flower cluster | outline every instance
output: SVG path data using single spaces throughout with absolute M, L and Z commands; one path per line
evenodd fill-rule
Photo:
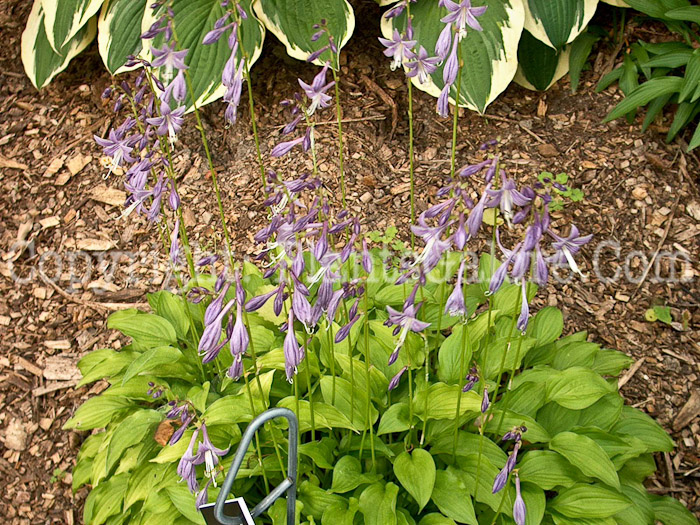
M 228 45 L 230 52 L 230 57 L 227 61 L 222 73 L 222 84 L 226 89 L 223 99 L 227 106 L 225 112 L 225 119 L 227 123 L 232 124 L 236 123 L 238 108 L 240 103 L 242 88 L 246 73 L 246 59 L 240 49 L 239 34 L 241 22 L 248 19 L 248 15 L 240 3 L 234 0 L 232 5 L 223 16 L 216 21 L 213 29 L 206 34 L 202 42 L 205 45 L 210 45 L 215 43 L 229 30 Z M 226 0 L 221 5 L 227 8 L 232 2 Z
M 177 473 L 182 480 L 186 482 L 190 492 L 197 495 L 196 500 L 196 506 L 199 507 L 207 503 L 208 499 L 208 487 L 212 484 L 216 487 L 216 478 L 219 469 L 217 469 L 221 457 L 225 456 L 228 452 L 230 448 L 220 449 L 214 446 L 209 437 L 206 425 L 203 421 L 200 428 L 194 431 L 188 446 L 177 467 Z M 204 464 L 207 480 L 204 487 L 200 489 L 196 473 L 196 466 Z M 197 447 L 197 453 L 194 452 L 195 446 Z M 198 442 L 201 434 L 201 441 Z
M 439 0 L 438 5 L 447 9 L 448 14 L 440 20 L 445 25 L 439 36 L 434 50 L 435 56 L 431 56 L 423 46 L 416 48 L 417 42 L 414 38 L 412 20 L 408 17 L 405 30 L 402 34 L 395 28 L 391 38 L 378 38 L 385 47 L 384 54 L 392 59 L 391 70 L 404 66 L 408 77 L 412 78 L 417 77 L 419 83 L 424 84 L 437 69 L 439 65 L 444 63 L 443 72 L 443 81 L 444 85 L 437 102 L 437 112 L 444 117 L 448 115 L 450 91 L 458 76 L 461 67 L 458 50 L 460 42 L 467 34 L 467 27 L 477 31 L 483 30 L 477 19 L 485 13 L 487 6 L 473 7 L 470 0 L 462 0 L 459 4 L 449 0 Z M 410 0 L 404 0 L 383 15 L 388 19 L 397 17 L 407 9 Z
M 504 441 L 514 440 L 515 444 L 513 450 L 509 456 L 504 467 L 495 478 L 492 491 L 495 494 L 504 488 L 511 473 L 516 465 L 518 452 L 522 445 L 522 435 L 527 431 L 526 427 L 522 426 L 520 427 L 515 427 L 504 435 L 502 439 Z

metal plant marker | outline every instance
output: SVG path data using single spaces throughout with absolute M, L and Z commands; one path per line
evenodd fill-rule
M 287 501 L 287 525 L 294 525 L 295 521 L 296 497 L 296 486 L 298 455 L 298 438 L 299 432 L 297 416 L 290 410 L 285 408 L 273 408 L 266 411 L 254 419 L 243 434 L 231 467 L 222 485 L 221 490 L 215 503 L 199 507 L 208 525 L 254 525 L 254 520 L 269 508 L 275 501 L 286 493 Z M 247 451 L 257 430 L 267 422 L 280 417 L 286 418 L 289 425 L 289 436 L 287 477 L 250 511 L 243 498 L 227 499 Z

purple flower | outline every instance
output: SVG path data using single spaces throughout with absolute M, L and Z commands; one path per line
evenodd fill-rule
M 495 478 L 492 490 L 492 493 L 495 494 L 501 491 L 506 485 L 510 472 L 504 468 L 498 474 Z
M 200 508 L 208 503 L 208 486 L 212 483 L 212 479 L 208 479 L 206 483 L 202 490 L 198 492 L 196 497 L 195 504 L 196 508 Z
M 222 449 L 215 447 L 209 438 L 205 422 L 204 424 L 203 422 L 201 427 L 202 437 L 202 441 L 200 444 L 194 461 L 196 465 L 204 463 L 205 467 L 205 476 L 211 478 L 215 487 L 216 485 L 216 474 L 215 469 L 219 462 L 219 458 L 225 456 L 228 452 L 230 448 Z
M 204 325 L 208 326 L 218 317 L 221 312 L 223 306 L 223 302 L 230 286 L 230 283 L 225 283 L 223 290 L 219 293 L 218 297 L 211 302 L 205 311 L 204 318 Z
M 408 368 L 408 366 L 403 366 L 399 371 L 391 380 L 388 386 L 388 391 L 394 390 L 398 385 L 402 376 L 404 373 Z
M 395 70 L 403 65 L 404 62 L 414 58 L 413 50 L 416 44 L 416 40 L 412 40 L 408 33 L 413 31 L 407 31 L 405 35 L 400 34 L 398 30 L 394 29 L 391 39 L 379 38 L 379 40 L 386 48 L 384 51 L 385 56 L 394 58 L 391 64 L 391 71 Z
M 415 264 L 421 264 L 426 274 L 430 272 L 438 263 L 445 252 L 449 249 L 451 242 L 441 240 L 440 237 L 449 224 L 449 222 L 432 228 L 426 225 L 424 213 L 418 219 L 418 225 L 412 225 L 411 228 L 414 234 L 422 238 L 426 245 L 419 257 L 416 259 Z
M 124 137 L 124 133 L 115 129 L 111 129 L 107 139 L 102 138 L 95 135 L 94 138 L 97 144 L 103 148 L 103 152 L 106 156 L 111 157 L 111 161 L 108 167 L 109 173 L 113 173 L 116 169 L 122 166 L 124 161 L 131 163 L 138 160 L 131 156 L 133 149 L 133 143 L 132 139 Z
M 515 475 L 516 497 L 513 508 L 513 517 L 516 525 L 525 525 L 526 521 L 526 517 L 527 513 L 525 503 L 522 497 L 521 492 L 521 488 L 520 481 L 517 471 Z
M 360 319 L 360 315 L 354 315 L 348 323 L 340 328 L 337 333 L 335 337 L 335 343 L 339 343 L 348 337 L 352 328 L 356 322 Z
M 172 446 L 176 444 L 181 438 L 185 432 L 189 424 L 193 420 L 194 416 L 192 415 L 188 415 L 186 409 L 182 414 L 181 420 L 182 424 L 173 434 L 169 441 L 169 445 Z
M 253 298 L 245 304 L 245 308 L 247 312 L 253 312 L 261 308 L 267 301 L 273 295 L 277 293 L 278 289 L 276 288 L 259 296 Z
M 520 332 L 523 333 L 526 331 L 529 319 L 529 308 L 527 296 L 527 287 L 525 279 L 522 279 L 521 284 L 521 311 L 517 321 L 517 327 Z
M 280 157 L 288 153 L 292 149 L 296 146 L 300 144 L 304 141 L 304 137 L 299 137 L 299 138 L 289 141 L 282 142 L 276 145 L 272 150 L 270 154 L 273 157 Z
M 188 488 L 191 493 L 196 493 L 199 487 L 197 480 L 195 467 L 197 463 L 195 463 L 196 457 L 193 451 L 194 447 L 199 435 L 199 430 L 196 428 L 192 436 L 189 444 L 177 467 L 177 473 L 181 479 L 187 482 Z
M 467 259 L 463 259 L 458 270 L 456 283 L 454 288 L 447 300 L 445 306 L 445 313 L 453 317 L 466 317 L 468 312 L 466 306 L 462 289 L 462 281 L 466 260 Z
M 565 260 L 574 272 L 581 274 L 580 270 L 577 265 L 573 256 L 579 251 L 582 246 L 586 244 L 592 239 L 592 235 L 580 236 L 579 230 L 576 226 L 572 226 L 569 236 L 565 237 L 561 237 L 549 229 L 548 232 L 555 240 L 552 245 L 556 251 L 555 255 L 550 257 L 549 261 L 555 264 L 563 264 Z
M 366 239 L 363 239 L 362 266 L 366 273 L 370 274 L 372 272 L 373 266 L 371 255 L 369 252 Z
M 245 325 L 243 321 L 242 303 L 237 301 L 236 319 L 230 339 L 230 351 L 234 357 L 241 355 L 245 352 L 249 344 L 249 336 Z
M 423 303 L 408 305 L 401 313 L 390 306 L 386 306 L 389 316 L 386 322 L 387 326 L 396 326 L 399 336 L 396 346 L 389 359 L 389 366 L 395 362 L 398 357 L 398 354 L 404 343 L 409 331 L 419 332 L 429 327 L 431 323 L 420 321 L 415 316 Z
M 520 206 L 525 206 L 531 203 L 531 199 L 528 198 L 516 189 L 515 183 L 512 179 L 508 179 L 502 174 L 502 188 L 498 190 L 489 189 L 487 192 L 491 198 L 488 200 L 487 207 L 492 208 L 499 206 L 506 220 L 509 224 L 513 216 L 513 205 Z
M 446 86 L 451 85 L 455 82 L 459 71 L 458 50 L 459 41 L 456 37 L 453 43 L 452 50 L 443 68 L 443 80 Z
M 157 127 L 156 134 L 160 136 L 164 136 L 167 135 L 171 144 L 175 142 L 177 133 L 181 130 L 183 121 L 184 121 L 185 106 L 180 106 L 173 110 L 170 108 L 169 104 L 162 103 L 160 108 L 161 116 L 148 118 L 145 120 L 149 124 Z
M 236 301 L 229 301 L 219 314 L 205 329 L 200 340 L 198 347 L 198 353 L 203 356 L 202 362 L 205 364 L 216 358 L 221 347 L 219 343 L 222 331 L 222 322 L 224 317 L 233 306 Z
M 445 85 L 442 90 L 438 98 L 437 105 L 436 109 L 438 114 L 442 117 L 447 117 L 449 114 L 449 93 L 452 85 Z
M 180 70 L 175 78 L 166 88 L 161 97 L 161 101 L 165 103 L 169 103 L 171 99 L 181 102 L 185 100 L 187 92 L 186 82 L 183 70 Z
M 313 114 L 317 108 L 324 108 L 329 107 L 332 97 L 325 92 L 335 84 L 334 80 L 326 84 L 326 78 L 328 67 L 329 67 L 327 63 L 318 74 L 314 78 L 311 85 L 304 82 L 300 79 L 298 81 L 304 91 L 310 102 L 309 106 L 307 108 L 307 115 L 309 116 Z
M 475 237 L 478 233 L 483 221 L 483 215 L 491 185 L 488 184 L 478 203 L 473 208 L 470 213 L 466 223 L 470 238 Z
M 155 68 L 165 66 L 166 77 L 171 78 L 173 69 L 182 70 L 188 69 L 188 67 L 185 63 L 184 60 L 188 53 L 187 49 L 179 51 L 175 51 L 176 44 L 168 45 L 167 43 L 161 48 L 152 47 L 151 49 L 154 57 L 155 57 L 151 64 Z
M 289 319 L 287 325 L 287 334 L 286 334 L 283 346 L 285 361 L 285 365 L 287 380 L 292 383 L 294 375 L 296 375 L 298 366 L 301 361 L 301 352 L 294 330 L 294 313 L 293 309 L 289 309 Z
M 229 369 L 227 373 L 228 377 L 236 381 L 243 375 L 242 354 L 239 354 L 234 357 L 232 364 Z
M 437 66 L 440 61 L 440 57 L 430 57 L 424 47 L 420 46 L 417 54 L 410 60 L 406 64 L 407 71 L 406 75 L 411 78 L 417 76 L 419 83 L 423 84 L 429 81 L 429 77 L 437 68 Z
M 487 6 L 479 7 L 472 7 L 471 0 L 463 0 L 458 4 L 451 0 L 444 0 L 443 3 L 450 13 L 440 20 L 444 23 L 450 23 L 454 24 L 460 39 L 464 38 L 467 34 L 466 27 L 468 26 L 473 29 L 479 31 L 483 30 L 476 17 L 482 16 L 487 9 Z
M 481 407 L 481 412 L 484 413 L 489 409 L 490 403 L 487 386 L 484 386 L 484 388 Z
M 452 28 L 451 24 L 447 24 L 442 30 L 436 43 L 435 49 L 435 53 L 439 60 L 445 60 L 449 53 L 452 40 Z
M 171 244 L 169 253 L 170 259 L 173 265 L 177 265 L 180 261 L 180 255 L 179 232 L 179 217 L 176 221 L 170 236 Z
M 467 382 L 466 383 L 462 390 L 464 393 L 471 391 L 479 380 L 476 367 L 472 367 L 470 371 L 465 378 Z

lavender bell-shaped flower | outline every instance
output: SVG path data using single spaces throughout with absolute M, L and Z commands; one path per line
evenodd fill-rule
M 555 264 L 562 264 L 566 261 L 573 272 L 582 275 L 580 270 L 574 259 L 574 255 L 580 250 L 582 246 L 586 244 L 592 239 L 592 235 L 581 236 L 577 227 L 572 225 L 570 233 L 568 237 L 562 237 L 550 230 L 547 231 L 555 240 L 552 245 L 556 251 L 555 255 L 550 257 L 549 261 Z
M 448 10 L 448 14 L 440 20 L 444 23 L 450 23 L 454 25 L 460 40 L 466 36 L 468 27 L 481 32 L 483 29 L 476 18 L 483 15 L 487 11 L 487 6 L 477 7 L 472 7 L 471 0 L 462 0 L 459 4 L 451 0 L 443 0 L 443 4 Z
M 518 473 L 516 471 L 515 475 L 516 497 L 513 508 L 513 518 L 516 524 L 517 525 L 526 525 L 526 520 L 527 512 L 525 503 L 522 497 L 520 481 Z
M 177 472 L 181 479 L 187 482 L 187 486 L 191 493 L 195 493 L 198 491 L 199 487 L 197 480 L 195 467 L 197 463 L 195 461 L 197 457 L 194 453 L 194 447 L 197 441 L 199 434 L 199 430 L 196 429 L 193 434 L 187 449 L 178 463 Z
M 243 305 L 245 301 L 245 292 L 242 286 L 239 272 L 237 270 L 235 279 L 237 283 L 236 290 L 236 319 L 230 339 L 230 350 L 233 356 L 236 357 L 245 353 L 250 341 L 249 336 L 243 318 Z
M 402 376 L 408 368 L 408 366 L 403 366 L 399 371 L 391 380 L 389 383 L 388 387 L 388 391 L 394 390 L 398 385 Z
M 286 334 L 283 346 L 285 361 L 285 367 L 287 380 L 292 383 L 294 375 L 296 375 L 298 366 L 301 361 L 301 352 L 294 330 L 294 310 L 290 308 L 287 326 L 287 334 Z
M 201 427 L 202 437 L 202 441 L 199 446 L 197 454 L 194 461 L 196 465 L 204 463 L 205 467 L 205 476 L 212 479 L 214 486 L 216 486 L 216 467 L 219 463 L 219 458 L 225 456 L 228 452 L 230 448 L 222 449 L 215 447 L 209 438 L 205 422 L 204 424 L 203 422 Z
M 202 360 L 203 364 L 210 362 L 216 358 L 221 348 L 219 341 L 221 337 L 222 329 L 222 322 L 225 316 L 233 306 L 236 301 L 229 301 L 219 314 L 205 329 L 200 340 L 198 350 L 199 355 L 203 356 Z
M 417 313 L 420 308 L 422 303 L 416 305 L 411 305 L 407 307 L 401 312 L 394 309 L 390 306 L 386 306 L 389 316 L 386 322 L 388 326 L 395 326 L 399 331 L 399 338 L 395 348 L 390 356 L 388 364 L 389 366 L 395 362 L 408 334 L 408 331 L 419 332 L 429 327 L 431 323 L 421 321 L 416 318 Z
M 481 412 L 484 413 L 489 409 L 490 403 L 488 392 L 488 387 L 484 385 L 484 388 L 481 407 Z
M 298 81 L 310 102 L 307 108 L 307 116 L 311 116 L 315 112 L 317 108 L 325 108 L 330 106 L 332 97 L 325 92 L 336 84 L 334 81 L 326 83 L 326 77 L 329 66 L 327 63 L 318 74 L 314 78 L 310 85 L 299 79 Z
M 407 70 L 406 75 L 411 78 L 416 77 L 418 78 L 419 83 L 424 84 L 429 80 L 430 75 L 436 71 L 438 64 L 441 60 L 439 57 L 430 57 L 426 49 L 421 45 L 416 55 L 406 63 Z
M 456 283 L 454 288 L 447 300 L 445 306 L 445 313 L 453 317 L 466 317 L 467 311 L 462 288 L 462 282 L 466 259 L 463 259 L 458 270 Z
M 517 327 L 520 332 L 523 333 L 526 331 L 528 325 L 529 319 L 529 307 L 527 295 L 527 284 L 524 278 L 521 281 L 521 310 L 517 322 Z
M 411 59 L 415 56 L 413 50 L 417 42 L 411 39 L 412 32 L 410 25 L 405 35 L 400 34 L 398 30 L 394 29 L 391 39 L 379 38 L 379 40 L 386 48 L 384 51 L 385 56 L 393 58 L 391 65 L 391 71 L 395 70 L 403 65 L 407 61 Z

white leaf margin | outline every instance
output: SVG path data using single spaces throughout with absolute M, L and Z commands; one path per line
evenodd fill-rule
M 547 86 L 544 91 L 548 90 L 557 82 L 569 72 L 569 61 L 571 50 L 571 45 L 567 45 L 559 54 L 557 67 L 551 81 Z M 520 86 L 533 91 L 540 91 L 530 83 L 525 76 L 520 65 L 519 65 L 513 81 Z
M 491 77 L 492 87 L 485 105 L 487 107 L 506 90 L 517 73 L 518 67 L 518 45 L 524 28 L 525 14 L 524 0 L 510 0 L 511 7 L 506 9 L 507 15 L 505 19 L 507 30 L 502 30 L 505 60 L 497 60 Z M 416 76 L 410 79 L 416 88 L 427 93 L 436 98 L 440 96 L 441 90 L 434 82 L 430 76 L 426 83 L 421 84 Z M 393 31 L 392 21 L 381 16 L 381 31 L 384 38 L 391 39 Z M 465 107 L 478 113 L 482 113 L 472 102 L 461 102 L 459 107 Z M 393 0 L 383 0 L 382 5 L 388 5 L 395 2 Z M 450 104 L 455 105 L 455 99 L 450 95 L 449 100 Z
M 553 49 L 557 49 L 550 40 L 545 30 L 543 23 L 539 19 L 535 18 L 530 9 L 529 0 L 524 0 L 525 18 L 525 29 L 529 31 L 534 37 Z M 594 15 L 598 6 L 599 0 L 584 0 L 584 12 L 583 17 L 578 26 L 573 26 L 566 42 L 569 45 L 579 34 L 583 32 Z M 573 0 L 547 0 L 552 2 L 559 1 L 569 2 Z
M 114 0 L 105 0 L 102 6 L 98 19 L 98 45 L 99 53 L 107 70 L 109 71 L 107 65 L 112 39 L 112 35 L 110 29 L 111 23 L 114 15 L 110 7 Z M 137 64 L 131 67 L 124 65 L 117 69 L 113 74 L 115 76 L 121 73 L 137 69 L 141 66 Z M 150 9 L 147 5 L 146 10 Z
M 306 61 L 309 52 L 298 47 L 291 43 L 282 29 L 273 22 L 265 13 L 261 4 L 261 0 L 254 0 L 252 4 L 253 8 L 257 17 L 268 30 L 279 40 L 283 43 L 289 56 L 302 61 Z M 347 43 L 353 35 L 355 29 L 356 21 L 353 7 L 347 0 L 343 0 L 346 7 L 346 32 L 337 48 L 342 49 Z M 324 62 L 319 58 L 312 63 L 323 67 Z M 393 2 L 397 0 L 389 0 Z
M 43 9 L 44 17 L 44 25 L 48 40 L 55 52 L 60 55 L 60 50 L 65 46 L 100 9 L 104 0 L 88 0 L 87 4 L 81 12 L 77 11 L 74 13 L 70 31 L 68 33 L 64 42 L 57 44 L 55 40 L 54 28 L 57 10 L 59 9 L 59 0 L 40 0 Z
M 227 88 L 221 84 L 221 77 L 210 79 L 210 83 L 206 90 L 195 102 L 192 106 L 187 108 L 186 113 L 194 112 L 194 108 L 200 108 L 213 102 L 221 98 L 225 95 Z M 248 13 L 249 18 L 251 16 L 256 20 L 259 25 L 261 35 L 260 44 L 256 46 L 252 53 L 248 50 L 245 50 L 249 56 L 247 67 L 249 72 L 253 65 L 261 56 L 266 35 L 266 28 L 264 23 L 257 17 L 255 13 Z M 146 32 L 158 18 L 154 10 L 147 6 L 141 24 L 142 33 Z M 151 49 L 151 41 L 145 42 L 139 56 L 149 62 L 153 60 Z M 226 36 L 221 38 L 228 38 Z
M 618 7 L 629 8 L 630 6 L 623 0 L 600 0 L 601 2 L 614 6 Z
M 53 52 L 62 57 L 64 61 L 56 68 L 52 72 L 41 85 L 37 85 L 36 78 L 36 57 L 35 48 L 39 31 L 44 22 L 45 12 L 43 11 L 42 0 L 34 0 L 33 5 L 24 30 L 21 37 L 21 58 L 27 75 L 32 83 L 37 89 L 41 89 L 50 83 L 53 78 L 67 67 L 72 58 L 84 50 L 92 41 L 96 37 L 97 25 L 94 19 L 88 20 L 87 30 L 83 39 L 75 40 L 69 42 L 70 46 L 66 49 L 64 48 L 65 55 L 58 53 L 52 48 Z M 50 41 L 47 34 L 47 39 Z

